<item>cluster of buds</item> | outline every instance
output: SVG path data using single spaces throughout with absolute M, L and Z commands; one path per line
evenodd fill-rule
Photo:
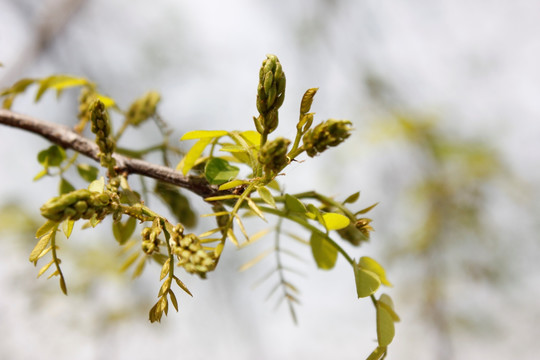
M 115 175 L 114 168 L 116 164 L 116 160 L 112 156 L 112 154 L 115 150 L 115 142 L 111 134 L 111 130 L 109 118 L 104 104 L 99 100 L 95 100 L 90 109 L 91 113 L 91 129 L 94 134 L 96 134 L 96 143 L 100 150 L 100 164 L 104 167 L 108 169 L 111 176 Z
M 374 231 L 373 227 L 369 224 L 373 221 L 368 218 L 361 218 L 352 223 L 346 227 L 342 229 L 338 230 L 338 234 L 345 240 L 356 246 L 360 245 L 361 242 L 369 240 L 371 231 Z
M 161 99 L 160 93 L 154 91 L 150 91 L 132 103 L 126 115 L 126 119 L 128 123 L 134 126 L 138 126 L 144 122 L 148 119 L 155 115 L 157 105 Z
M 190 273 L 194 273 L 204 278 L 207 272 L 211 271 L 215 268 L 216 258 L 214 252 L 209 252 L 204 249 L 198 237 L 194 234 L 183 234 L 183 227 L 179 224 L 172 228 L 174 229 L 169 240 L 172 252 L 178 257 L 178 266 L 183 266 L 186 271 Z
M 259 75 L 259 83 L 257 93 L 257 108 L 260 114 L 254 121 L 257 131 L 265 137 L 277 128 L 279 122 L 278 115 L 278 109 L 283 103 L 285 95 L 286 78 L 281 65 L 278 59 L 275 55 L 267 55 L 267 59 L 263 60 Z
M 111 200 L 115 194 L 108 191 L 101 192 L 95 192 L 85 189 L 79 189 L 51 199 L 40 208 L 42 216 L 48 219 L 59 222 L 68 219 L 72 220 L 89 219 L 96 217 L 96 219 L 101 220 L 107 215 L 118 210 L 118 203 Z
M 161 228 L 158 226 L 154 226 L 150 227 L 144 227 L 141 233 L 142 239 L 142 249 L 148 256 L 159 250 L 159 246 L 161 242 L 158 237 L 161 232 Z M 156 223 L 153 224 L 156 225 Z
M 312 157 L 324 151 L 329 147 L 334 147 L 338 145 L 350 136 L 351 125 L 350 121 L 330 119 L 318 125 L 314 128 L 309 130 L 303 137 L 303 145 L 308 155 Z
M 258 160 L 263 166 L 266 173 L 269 174 L 279 172 L 284 166 L 288 164 L 287 152 L 290 140 L 280 137 L 272 141 L 266 143 L 261 149 L 258 156 Z

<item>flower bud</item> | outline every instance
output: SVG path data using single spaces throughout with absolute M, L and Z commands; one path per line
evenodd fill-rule
M 321 123 L 314 128 L 309 130 L 303 137 L 304 148 L 309 156 L 312 157 L 324 151 L 329 147 L 333 147 L 338 145 L 350 136 L 351 125 L 351 121 L 337 120 L 331 119 Z
M 275 55 L 267 55 L 267 59 L 264 60 L 259 73 L 259 83 L 257 93 L 257 106 L 260 116 L 255 120 L 257 131 L 262 134 L 268 134 L 275 130 L 278 124 L 278 109 L 282 104 L 284 99 L 285 93 L 286 78 L 278 59 Z
M 266 143 L 261 149 L 259 153 L 258 160 L 264 167 L 267 172 L 269 171 L 278 172 L 288 163 L 287 152 L 290 144 L 290 140 L 281 137 Z

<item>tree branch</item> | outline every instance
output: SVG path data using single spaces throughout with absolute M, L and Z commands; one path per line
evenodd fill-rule
M 71 149 L 92 159 L 99 162 L 99 148 L 94 142 L 80 135 L 64 125 L 49 122 L 14 112 L 4 109 L 0 109 L 0 123 L 9 126 L 25 130 L 37 134 L 66 149 Z M 133 174 L 137 174 L 152 178 L 189 190 L 203 198 L 227 194 L 231 192 L 225 191 L 219 191 L 217 187 L 211 185 L 203 178 L 191 176 L 184 176 L 173 169 L 138 159 L 134 159 L 115 153 L 113 155 L 116 160 L 117 164 L 116 170 L 121 173 Z

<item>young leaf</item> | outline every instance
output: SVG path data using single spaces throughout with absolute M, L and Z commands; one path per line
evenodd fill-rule
M 376 203 L 372 205 L 355 213 L 355 217 L 357 215 L 364 214 L 368 212 L 378 205 L 378 203 Z
M 343 204 L 352 203 L 356 202 L 359 198 L 360 196 L 360 192 L 356 192 L 348 197 L 343 201 Z
M 370 354 L 366 360 L 382 360 L 386 356 L 387 348 L 385 347 L 381 347 L 379 346 Z
M 68 295 L 65 280 L 62 274 L 60 272 L 59 284 L 61 289 L 64 294 L 64 295 Z
M 51 220 L 47 220 L 47 222 L 40 227 L 36 232 L 35 236 L 36 238 L 40 238 L 51 231 L 57 224 L 57 222 Z
M 219 186 L 219 190 L 226 190 L 234 188 L 241 185 L 246 184 L 246 182 L 242 180 L 234 180 L 225 183 Z
M 380 264 L 370 257 L 365 256 L 360 258 L 358 265 L 360 268 L 371 271 L 371 272 L 376 274 L 380 279 L 380 281 L 383 285 L 391 287 L 392 285 L 388 280 L 386 277 L 385 270 Z
M 212 142 L 213 138 L 211 137 L 203 137 L 195 143 L 184 157 L 177 166 L 177 169 L 182 171 L 183 175 L 186 175 L 193 167 L 203 152 L 206 147 Z
M 116 239 L 120 245 L 124 245 L 129 239 L 133 233 L 136 227 L 136 219 L 133 217 L 129 217 L 127 221 L 123 223 L 119 221 L 118 222 L 114 222 L 112 226 L 113 234 Z
M 294 213 L 302 213 L 302 214 L 307 212 L 307 210 L 305 206 L 300 200 L 293 196 L 288 194 L 285 194 L 285 204 L 287 208 L 288 211 Z
M 39 163 L 45 167 L 56 167 L 60 165 L 66 158 L 66 154 L 64 149 L 57 145 L 53 145 L 47 149 L 43 150 L 39 152 L 37 158 Z
M 207 163 L 205 167 L 205 176 L 209 183 L 213 185 L 219 185 L 232 180 L 238 175 L 239 169 L 238 167 L 232 166 L 225 160 L 218 158 L 211 158 Z
M 372 295 L 380 286 L 380 280 L 378 276 L 374 273 L 368 270 L 362 269 L 358 266 L 354 266 L 354 272 L 357 292 L 358 298 L 366 297 Z
M 59 193 L 60 195 L 65 194 L 71 192 L 75 190 L 75 187 L 68 181 L 65 178 L 61 177 L 59 185 Z
M 261 253 L 257 255 L 257 256 L 240 266 L 238 270 L 239 271 L 241 272 L 249 269 L 274 252 L 274 248 L 269 248 Z
M 178 312 L 178 303 L 175 295 L 173 291 L 171 290 L 169 290 L 168 295 L 169 293 L 169 297 L 176 311 Z
M 52 88 L 57 90 L 58 95 L 66 88 L 90 84 L 88 80 L 83 78 L 79 78 L 67 75 L 53 75 L 39 81 L 40 86 L 36 95 L 35 102 L 39 101 L 42 96 L 48 89 Z
M 337 230 L 342 229 L 348 226 L 350 222 L 349 218 L 341 214 L 335 213 L 323 213 L 322 216 L 324 220 L 324 226 L 325 226 L 327 230 Z
M 57 226 L 57 223 L 56 226 L 51 229 L 50 231 L 40 238 L 37 244 L 36 244 L 29 257 L 29 261 L 34 262 L 38 260 L 43 251 L 47 246 L 51 240 L 53 234 L 56 230 Z
M 103 193 L 104 191 L 105 182 L 104 177 L 99 178 L 101 179 L 95 180 L 89 184 L 88 189 L 89 190 L 92 192 L 94 192 Z
M 247 130 L 249 131 L 244 131 L 239 135 L 241 136 L 248 142 L 258 148 L 260 144 L 261 136 L 257 131 L 251 130 Z
M 227 131 L 219 130 L 198 130 L 196 131 L 191 131 L 186 133 L 182 136 L 180 140 L 191 140 L 195 139 L 212 138 L 220 137 L 228 134 L 228 132 Z
M 265 221 L 266 221 L 266 218 L 265 218 L 263 213 L 262 212 L 252 199 L 248 197 L 249 198 L 246 198 L 248 205 L 255 214 Z
M 175 276 L 174 277 L 174 278 L 178 286 L 188 294 L 191 296 L 193 296 L 189 290 L 186 286 L 180 279 Z
M 257 191 L 262 200 L 272 207 L 275 208 L 276 208 L 276 204 L 274 198 L 268 188 L 262 186 L 257 188 Z
M 377 337 L 379 346 L 383 347 L 387 347 L 392 341 L 394 337 L 395 333 L 394 321 L 392 315 L 387 310 L 385 306 L 381 306 L 380 303 L 377 303 L 376 309 Z
M 164 279 L 162 278 L 165 278 L 169 272 L 170 268 L 170 258 L 168 258 L 166 262 L 163 265 L 161 271 L 160 277 L 160 281 Z
M 78 164 L 77 166 L 77 170 L 81 178 L 90 183 L 91 182 L 97 179 L 97 177 L 99 172 L 98 168 L 95 167 L 87 164 Z
M 38 273 L 37 277 L 39 278 L 42 275 L 47 271 L 54 262 L 54 260 L 51 260 L 49 263 L 42 267 Z
M 75 221 L 73 220 L 65 220 L 62 225 L 62 229 L 66 238 L 69 238 L 71 235 L 74 225 Z
M 399 322 L 400 320 L 399 316 L 397 314 L 394 309 L 394 305 L 392 300 L 390 296 L 386 294 L 382 294 L 379 299 L 378 304 L 381 306 L 385 307 L 386 309 L 390 314 L 395 322 Z
M 312 253 L 318 267 L 325 270 L 329 270 L 333 268 L 337 260 L 338 252 L 336 248 L 322 236 L 314 232 L 310 238 L 310 242 Z

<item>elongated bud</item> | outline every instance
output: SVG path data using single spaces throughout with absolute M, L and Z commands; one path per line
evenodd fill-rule
M 260 114 L 255 123 L 258 132 L 267 135 L 276 129 L 278 125 L 278 109 L 283 104 L 285 93 L 286 79 L 281 65 L 278 59 L 275 55 L 267 55 L 267 59 L 264 60 L 259 73 L 259 83 L 257 93 L 257 108 Z
M 301 117 L 310 111 L 314 96 L 318 90 L 318 88 L 312 88 L 307 90 L 303 96 L 300 107 L 300 111 Z
M 104 104 L 99 100 L 95 100 L 90 109 L 91 113 L 91 129 L 94 134 L 96 134 L 96 143 L 100 150 L 100 164 L 109 170 L 109 175 L 112 177 L 117 176 L 114 168 L 116 164 L 116 160 L 112 156 L 112 154 L 115 150 L 115 142 L 111 134 L 111 130 L 109 118 Z
M 111 201 L 112 193 L 107 191 L 102 193 L 96 192 L 92 192 L 86 189 L 79 189 L 56 197 L 49 200 L 40 208 L 42 216 L 53 221 L 62 221 L 66 219 L 77 220 L 82 218 L 89 219 L 97 214 L 98 219 L 102 219 L 108 214 L 113 211 L 114 207 Z
M 329 147 L 334 147 L 338 145 L 350 136 L 351 126 L 352 123 L 350 121 L 330 119 L 318 125 L 314 128 L 309 130 L 303 137 L 304 148 L 309 156 L 312 157 L 324 151 Z
M 155 115 L 157 106 L 161 99 L 160 93 L 154 91 L 150 91 L 145 94 L 141 97 L 134 101 L 131 105 L 126 115 L 126 119 L 130 124 L 134 126 L 138 126 L 150 118 Z

